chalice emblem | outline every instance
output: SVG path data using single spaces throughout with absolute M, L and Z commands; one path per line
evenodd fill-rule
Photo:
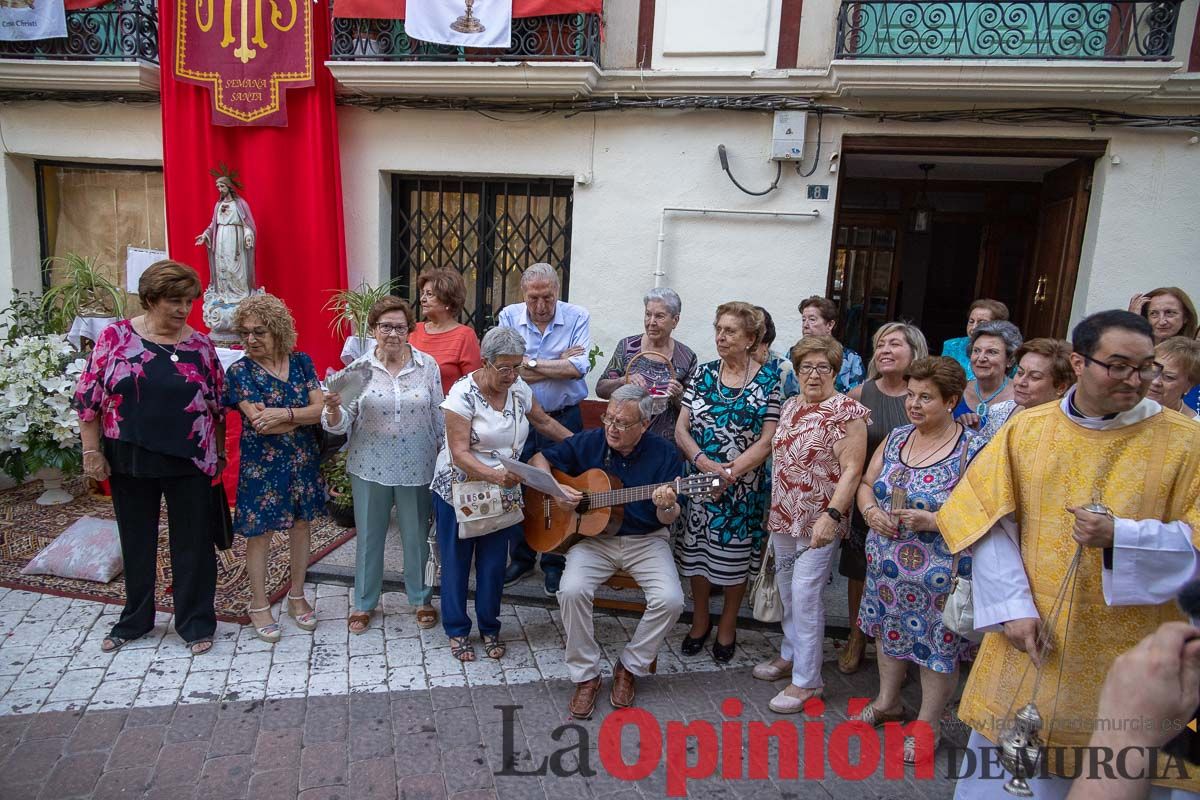
M 485 26 L 473 15 L 473 10 L 474 0 L 465 0 L 465 14 L 457 18 L 457 20 L 450 25 L 451 29 L 457 32 L 471 34 L 480 33 L 486 30 Z

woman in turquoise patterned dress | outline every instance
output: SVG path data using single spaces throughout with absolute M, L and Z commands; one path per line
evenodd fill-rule
M 319 451 L 316 434 L 324 399 L 310 356 L 293 350 L 297 338 L 293 319 L 284 303 L 270 294 L 259 294 L 241 301 L 232 320 L 245 345 L 245 357 L 231 365 L 226 374 L 225 405 L 241 411 L 240 464 L 234 531 L 247 539 L 247 570 L 251 592 L 249 616 L 259 638 L 272 643 L 281 639 L 281 624 L 273 619 L 266 591 L 267 560 L 274 531 L 285 531 L 289 533 L 291 581 L 286 610 L 300 629 L 315 630 L 316 616 L 303 591 L 310 546 L 310 521 L 322 511 L 324 492 L 318 471 Z
M 916 359 L 906 371 L 907 386 L 906 411 L 913 424 L 895 428 L 873 454 L 856 496 L 859 508 L 870 527 L 866 544 L 867 576 L 857 624 L 864 633 L 875 638 L 880 682 L 879 694 L 859 715 L 872 726 L 905 718 L 899 692 L 910 661 L 920 666 L 922 702 L 918 718 L 933 727 L 935 743 L 940 737 L 940 720 L 958 680 L 958 663 L 970 657 L 975 645 L 944 627 L 941 613 L 952 586 L 953 571 L 969 579 L 972 563 L 968 552 L 955 559 L 939 531 L 935 515 L 986 440 L 954 420 L 952 413 L 966 385 L 965 373 L 955 360 L 945 356 Z M 904 757 L 907 764 L 933 756 L 916 753 L 916 739 L 905 740 Z
M 727 663 L 735 653 L 737 613 L 743 598 L 750 569 L 758 559 L 765 536 L 763 523 L 770 492 L 770 481 L 763 463 L 768 456 L 780 409 L 780 369 L 773 363 L 761 365 L 751 357 L 766 331 L 763 314 L 752 305 L 734 301 L 718 307 L 715 321 L 716 347 L 720 358 L 699 367 L 692 384 L 685 392 L 676 428 L 676 444 L 697 471 L 718 475 L 723 487 L 719 496 L 709 499 L 698 497 L 686 505 L 677 555 L 681 573 L 689 578 L 694 607 L 692 628 L 680 647 L 685 656 L 699 654 L 712 628 L 708 604 L 712 585 L 725 587 L 713 657 L 719 663 Z

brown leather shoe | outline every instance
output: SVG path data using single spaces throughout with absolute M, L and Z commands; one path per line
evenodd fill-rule
M 625 708 L 632 705 L 636 696 L 635 676 L 626 669 L 619 659 L 614 669 L 612 686 L 610 692 L 610 703 L 615 708 Z
M 571 716 L 577 719 L 590 719 L 596 705 L 597 697 L 601 687 L 601 679 L 597 677 L 577 684 L 575 691 L 568 705 L 568 710 Z

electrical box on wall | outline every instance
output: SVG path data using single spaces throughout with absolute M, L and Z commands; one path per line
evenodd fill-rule
M 776 111 L 773 116 L 772 147 L 771 159 L 779 161 L 802 161 L 804 149 L 807 118 L 807 112 L 793 111 Z

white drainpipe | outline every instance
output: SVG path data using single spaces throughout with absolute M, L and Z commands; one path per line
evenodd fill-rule
M 664 274 L 662 267 L 662 261 L 665 238 L 665 223 L 668 212 L 708 214 L 724 214 L 781 217 L 793 217 L 812 218 L 819 217 L 820 213 L 819 208 L 811 211 L 777 211 L 692 207 L 664 207 L 660 215 L 656 262 L 654 273 L 654 283 L 655 289 L 661 287 Z

